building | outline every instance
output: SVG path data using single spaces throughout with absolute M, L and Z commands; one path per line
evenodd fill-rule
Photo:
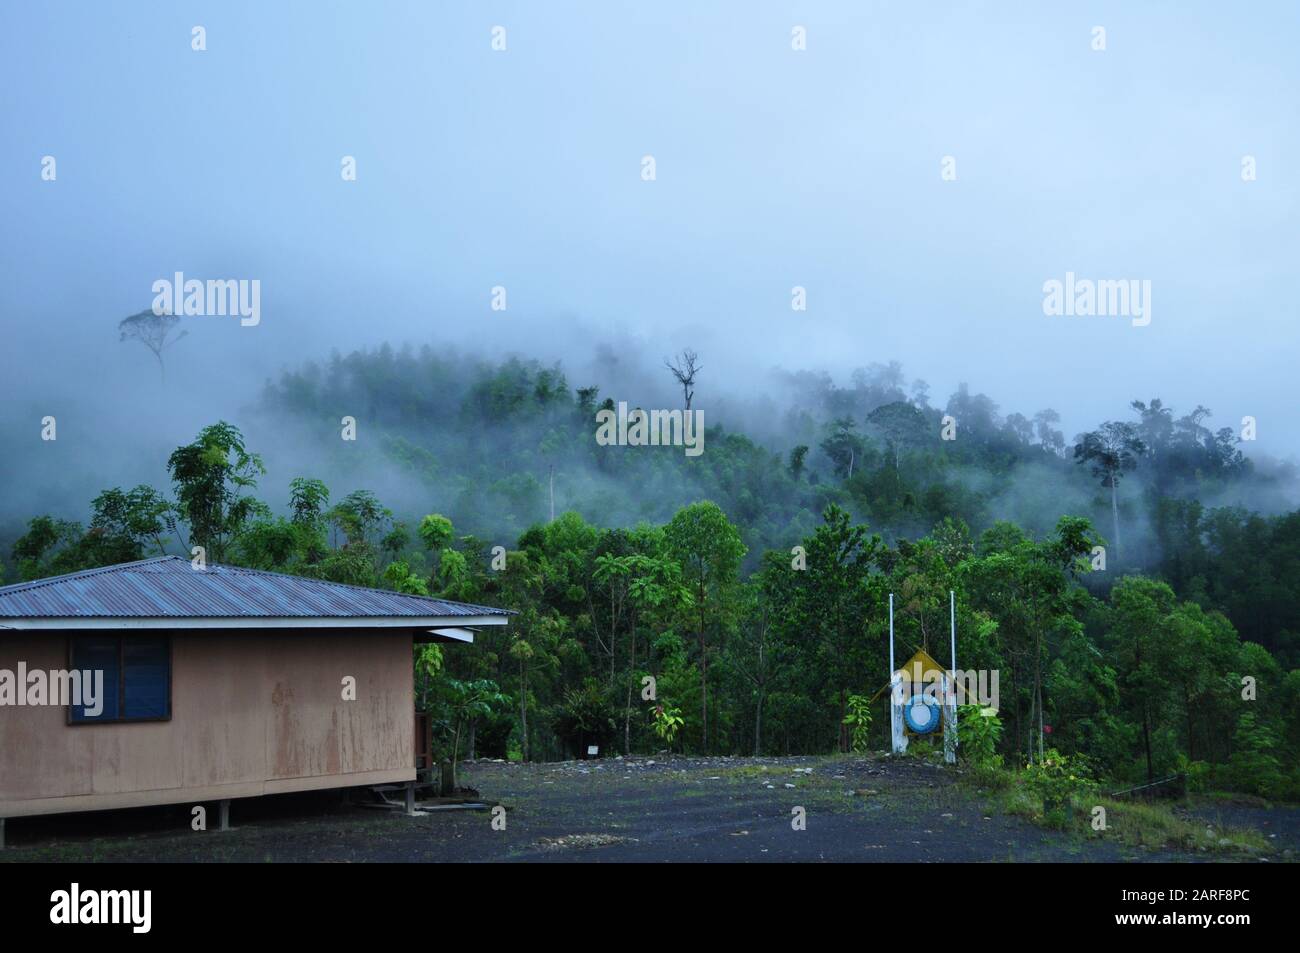
M 188 560 L 169 555 L 0 588 L 0 824 L 8 817 L 177 803 L 222 801 L 223 819 L 229 800 L 266 794 L 406 782 L 416 778 L 413 645 L 418 642 L 471 642 L 478 627 L 506 624 L 510 611 L 224 565 L 195 569 Z

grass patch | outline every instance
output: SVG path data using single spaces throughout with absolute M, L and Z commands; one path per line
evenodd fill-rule
M 1135 846 L 1160 847 L 1221 852 L 1263 853 L 1271 850 L 1267 838 L 1254 828 L 1212 825 L 1204 821 L 1180 817 L 1164 804 L 1117 801 L 1102 797 L 1097 803 L 1106 809 L 1107 830 L 1096 835 L 1119 838 L 1123 843 Z M 1090 814 L 1084 821 L 1087 830 L 1091 833 Z
M 1167 805 L 1154 803 L 1119 801 L 1106 797 L 1079 797 L 1071 799 L 1068 805 L 1045 810 L 1043 802 L 1030 791 L 1018 785 L 1007 790 L 1003 797 L 1003 808 L 1008 814 L 1023 817 L 1039 825 L 1100 840 L 1109 840 L 1128 847 L 1237 854 L 1268 853 L 1271 847 L 1266 837 L 1254 828 L 1208 824 L 1204 821 L 1180 817 Z M 1093 830 L 1094 809 L 1098 807 L 1104 808 L 1106 829 Z
M 1015 779 L 1014 773 L 1008 770 L 999 763 L 993 762 L 984 762 L 965 766 L 959 773 L 959 781 L 965 785 L 977 788 L 985 791 L 1000 792 L 1005 791 L 1011 788 Z
M 1044 817 L 1044 810 L 1042 801 L 1027 790 L 1021 787 L 1012 787 L 1008 781 L 1002 803 L 1003 811 L 1010 815 L 1024 817 L 1031 820 L 1038 821 Z
M 1182 816 L 1168 803 L 1112 799 L 1094 789 L 1095 782 L 1081 782 L 1085 787 L 1066 794 L 1066 789 L 1056 789 L 1061 795 L 1055 804 L 1046 805 L 1040 789 L 1026 783 L 1024 775 L 994 764 L 968 766 L 961 773 L 960 780 L 963 785 L 996 794 L 1003 813 L 1024 818 L 1041 827 L 1058 830 L 1095 840 L 1106 840 L 1131 848 L 1160 849 L 1242 855 L 1269 853 L 1274 849 L 1264 834 L 1255 828 L 1230 825 Z M 1093 830 L 1094 810 L 1098 807 L 1104 808 L 1106 829 Z M 1219 800 L 1213 796 L 1196 795 L 1193 803 Z M 1220 800 L 1242 802 L 1238 796 L 1228 795 Z M 1258 799 L 1263 807 L 1268 803 Z
M 1257 795 L 1229 792 L 1207 791 L 1198 793 L 1189 798 L 1190 802 L 1213 806 L 1228 805 L 1267 809 L 1272 809 L 1274 805 L 1268 800 Z

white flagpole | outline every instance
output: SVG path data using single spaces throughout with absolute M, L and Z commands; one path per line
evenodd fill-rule
M 951 664 L 950 673 L 955 678 L 956 665 L 955 642 L 956 631 L 955 620 L 955 591 L 950 590 L 950 615 L 951 637 Z
M 891 749 L 894 753 L 898 753 L 898 744 L 899 734 L 897 722 L 898 708 L 895 684 L 896 673 L 895 668 L 894 629 L 894 597 L 892 591 L 889 595 L 889 682 L 890 686 L 889 695 L 891 730 Z
M 889 673 L 891 684 L 895 668 L 894 641 L 894 616 L 893 593 L 889 593 L 889 634 L 890 638 L 889 649 Z
M 955 591 L 950 589 L 950 615 L 951 651 L 950 658 L 951 666 L 949 675 L 948 694 L 945 706 L 945 713 L 950 721 L 950 726 L 945 732 L 945 760 L 952 764 L 956 762 L 957 734 L 957 720 L 956 683 L 955 679 L 956 667 L 955 641 L 956 637 L 955 612 Z

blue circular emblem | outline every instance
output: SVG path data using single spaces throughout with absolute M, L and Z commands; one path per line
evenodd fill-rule
M 933 731 L 940 725 L 941 715 L 937 702 L 920 695 L 914 695 L 904 705 L 903 712 L 906 725 L 913 732 L 917 734 L 925 734 Z

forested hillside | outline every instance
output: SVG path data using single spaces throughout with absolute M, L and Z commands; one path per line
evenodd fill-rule
M 520 612 L 508 629 L 481 633 L 474 647 L 421 651 L 416 661 L 419 702 L 437 714 L 444 742 L 461 754 L 557 759 L 583 750 L 808 753 L 887 745 L 888 712 L 877 692 L 887 680 L 887 598 L 895 593 L 900 657 L 922 648 L 947 663 L 949 591 L 956 591 L 959 667 L 1000 672 L 1000 713 L 968 747 L 1011 765 L 1051 760 L 1053 748 L 1083 772 L 1136 780 L 1182 768 L 1200 785 L 1300 797 L 1300 512 L 1286 511 L 1296 489 L 1293 469 L 1243 456 L 1237 427 L 1213 427 L 1207 408 L 1171 409 L 1154 397 L 1117 401 L 1114 418 L 1068 438 L 1054 409 L 1006 413 L 964 385 L 942 402 L 895 364 L 870 366 L 842 386 L 823 373 L 774 373 L 758 399 L 711 393 L 704 375 L 693 398 L 707 422 L 703 454 L 691 458 L 678 447 L 599 446 L 594 437 L 596 411 L 624 400 L 647 407 L 677 385 L 666 369 L 661 393 L 621 394 L 619 380 L 569 382 L 563 368 L 524 360 L 474 361 L 432 350 L 380 348 L 301 367 L 270 383 L 246 423 L 214 423 L 167 460 L 172 486 L 104 489 L 84 525 L 55 515 L 34 517 L 12 550 L 9 581 L 204 546 L 211 560 L 503 606 Z M 242 433 L 257 428 L 314 448 L 294 470 L 270 472 Z M 369 479 L 402 475 L 401 499 L 380 499 Z M 289 490 L 289 507 L 278 512 L 260 500 Z M 342 418 L 354 418 L 357 440 L 340 439 Z M 655 678 L 655 700 L 643 699 L 646 675 Z

